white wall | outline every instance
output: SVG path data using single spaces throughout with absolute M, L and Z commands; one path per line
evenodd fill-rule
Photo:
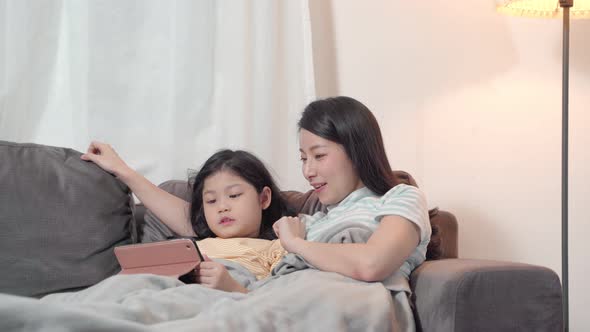
M 353 96 L 364 102 L 373 110 L 381 124 L 389 157 L 395 168 L 410 171 L 426 192 L 431 205 L 453 212 L 459 219 L 459 251 L 462 258 L 510 260 L 546 266 L 561 274 L 560 237 L 561 65 L 561 21 L 507 17 L 495 13 L 495 0 L 461 1 L 367 1 L 339 0 L 335 1 L 311 1 L 317 93 L 319 97 L 340 94 Z M 585 313 L 585 304 L 590 302 L 590 291 L 585 277 L 590 274 L 587 258 L 590 247 L 584 240 L 590 233 L 589 214 L 584 210 L 590 203 L 590 118 L 589 110 L 590 100 L 590 20 L 573 22 L 571 37 L 570 107 L 570 326 L 572 331 L 590 330 L 590 320 Z

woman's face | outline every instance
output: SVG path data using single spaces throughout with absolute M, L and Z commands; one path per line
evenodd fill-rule
M 241 177 L 230 171 L 222 170 L 210 176 L 205 179 L 202 193 L 205 218 L 210 229 L 220 238 L 229 238 L 244 237 L 257 238 L 259 235 L 262 217 L 262 211 L 269 206 L 271 198 L 271 193 L 269 187 L 264 187 L 260 195 L 256 190 L 256 188 Z
M 299 137 L 300 151 L 302 163 L 302 171 L 304 176 L 316 192 L 321 203 L 329 205 L 338 203 L 352 192 L 364 186 L 345 151 L 342 145 L 316 135 L 302 128 Z

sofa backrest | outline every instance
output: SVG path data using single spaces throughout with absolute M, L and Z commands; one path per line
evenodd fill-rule
M 81 288 L 92 285 L 120 270 L 113 252 L 115 246 L 131 242 L 130 228 L 133 218 L 129 189 L 125 185 L 93 163 L 80 160 L 80 152 L 69 149 L 32 144 L 22 144 L 0 141 L 0 267 L 0 292 L 29 296 L 41 296 L 48 293 Z

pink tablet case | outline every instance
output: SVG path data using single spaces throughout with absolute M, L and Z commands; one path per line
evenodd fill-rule
M 195 244 L 191 239 L 176 239 L 166 241 L 150 243 L 129 245 L 116 247 L 114 250 L 122 270 L 118 273 L 123 274 L 129 274 L 148 273 L 160 275 L 179 277 L 190 272 L 196 268 L 201 260 Z

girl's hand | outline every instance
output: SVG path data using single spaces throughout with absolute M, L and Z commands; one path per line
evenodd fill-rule
M 204 254 L 204 261 L 202 261 L 196 269 L 196 278 L 197 282 L 204 286 L 229 292 L 237 292 L 248 293 L 247 289 L 245 288 L 234 279 L 232 278 L 223 264 L 213 261 Z
M 87 153 L 82 155 L 81 159 L 88 161 L 92 161 L 106 171 L 113 174 L 118 177 L 127 170 L 129 169 L 126 163 L 122 160 L 111 146 L 107 144 L 100 142 L 93 141 L 88 148 Z
M 305 238 L 305 224 L 297 217 L 291 217 L 285 216 L 280 219 L 273 224 L 273 228 L 275 232 L 279 238 L 284 249 L 290 252 L 296 252 L 295 247 L 295 242 Z

